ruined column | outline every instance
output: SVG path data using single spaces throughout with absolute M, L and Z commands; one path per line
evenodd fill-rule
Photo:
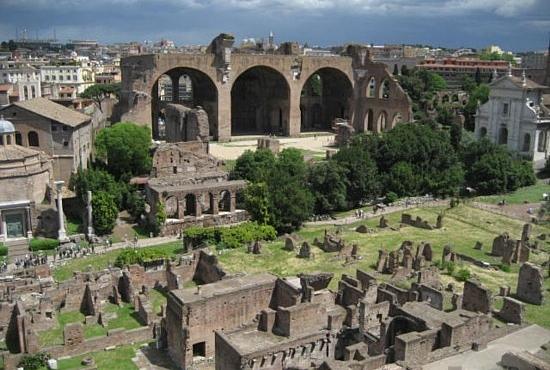
M 289 100 L 289 122 L 283 122 L 285 134 L 292 137 L 300 135 L 301 125 L 301 113 L 300 109 L 301 89 L 292 85 L 290 89 Z
M 32 238 L 33 235 L 32 230 L 31 212 L 29 206 L 27 206 L 25 210 L 26 223 L 27 231 L 26 229 L 27 234 L 27 238 Z
M 218 215 L 219 213 L 219 197 L 216 195 L 212 195 L 212 210 L 211 210 L 213 215 Z
M 87 235 L 90 240 L 93 237 L 94 233 L 93 224 L 93 220 L 92 211 L 93 213 L 92 204 L 92 193 L 91 191 L 87 191 Z
M 64 222 L 64 215 L 62 201 L 62 187 L 64 183 L 64 181 L 56 181 L 55 183 L 57 191 L 57 199 L 58 219 L 59 223 L 58 236 L 58 240 L 62 242 L 67 240 L 66 232 Z
M 2 215 L 2 211 L 0 209 L 0 242 L 3 241 L 5 241 L 7 239 L 6 230 L 6 225 L 3 219 Z
M 195 211 L 196 217 L 201 217 L 202 215 L 202 206 L 201 201 L 200 201 L 203 195 L 201 194 L 197 195 L 195 195 Z
M 185 215 L 186 202 L 184 197 L 184 199 L 182 200 L 178 200 L 178 219 L 184 219 Z
M 230 213 L 234 213 L 236 210 L 236 193 L 234 192 L 232 192 L 230 198 Z

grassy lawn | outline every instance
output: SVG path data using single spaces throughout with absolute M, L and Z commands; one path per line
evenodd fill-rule
M 489 255 L 493 239 L 506 230 L 513 238 L 520 238 L 523 222 L 463 205 L 452 209 L 445 209 L 444 228 L 437 230 L 427 230 L 406 226 L 395 232 L 389 229 L 377 229 L 379 218 L 358 222 L 341 227 L 341 234 L 348 243 L 357 244 L 362 259 L 350 265 L 345 265 L 344 260 L 339 259 L 337 253 L 326 253 L 311 244 L 315 237 L 322 239 L 325 227 L 321 226 L 305 227 L 297 233 L 311 245 L 315 258 L 308 260 L 297 258 L 295 252 L 284 251 L 282 240 L 264 244 L 262 255 L 247 254 L 245 248 L 229 251 L 218 257 L 226 271 L 235 273 L 240 272 L 256 273 L 266 271 L 282 277 L 295 275 L 301 272 L 325 271 L 334 273 L 335 277 L 329 287 L 335 290 L 342 273 L 355 274 L 356 269 L 372 270 L 378 256 L 378 249 L 384 249 L 390 251 L 398 248 L 404 240 L 410 240 L 417 244 L 423 241 L 430 243 L 434 252 L 434 261 L 440 260 L 443 248 L 447 244 L 453 245 L 454 251 L 496 265 L 500 264 L 500 259 Z M 513 266 L 510 272 L 487 270 L 468 264 L 456 268 L 468 267 L 474 277 L 478 278 L 496 293 L 500 285 L 510 285 L 514 292 L 517 282 L 518 265 Z M 550 328 L 550 300 L 546 300 L 545 305 L 540 307 L 528 305 L 527 312 L 527 319 Z M 406 210 L 415 217 L 419 216 L 433 224 L 443 208 L 418 208 Z M 546 251 L 537 255 L 533 254 L 531 260 L 539 263 L 548 258 L 547 253 L 550 249 L 548 241 L 543 247 Z M 355 232 L 355 228 L 362 222 L 377 231 L 371 234 L 362 234 Z M 386 216 L 391 226 L 398 226 L 402 212 L 397 212 Z M 534 225 L 533 235 L 550 232 L 550 228 Z M 443 275 L 444 283 L 453 281 L 457 287 L 462 285 L 449 276 Z M 474 250 L 475 241 L 483 242 L 483 250 Z M 329 231 L 334 232 L 336 227 L 326 227 Z M 381 280 L 389 279 L 389 275 L 382 275 Z M 548 289 L 550 281 L 546 280 Z
M 504 198 L 508 204 L 534 203 L 542 201 L 542 193 L 550 193 L 550 185 L 544 183 L 539 181 L 537 184 L 530 186 L 522 188 L 514 192 L 504 195 L 482 196 L 474 198 L 474 200 L 485 203 L 496 204 Z
M 115 250 L 103 254 L 74 259 L 71 260 L 61 266 L 56 267 L 53 271 L 53 275 L 56 281 L 63 281 L 71 279 L 74 271 L 98 271 L 107 268 L 115 262 L 116 258 L 121 251 L 122 250 Z M 169 257 L 174 256 L 181 252 L 182 247 L 181 242 L 174 242 L 152 247 L 146 247 L 146 249 L 158 249 L 162 250 L 168 254 Z
M 99 351 L 58 361 L 58 370 L 67 370 L 82 369 L 86 368 L 81 363 L 82 359 L 86 357 L 92 357 L 94 360 L 98 370 L 110 370 L 114 369 L 121 370 L 133 370 L 138 369 L 131 359 L 135 356 L 136 351 L 143 343 L 138 344 L 128 345 L 118 347 L 114 350 L 110 351 Z
M 98 324 L 84 325 L 84 334 L 85 338 L 90 338 L 107 335 L 108 330 L 120 328 L 127 329 L 134 329 L 142 326 L 138 320 L 132 305 L 128 304 L 123 304 L 121 308 L 108 302 L 104 307 L 105 312 L 109 312 L 116 313 L 117 317 L 109 321 L 107 327 L 105 328 Z M 59 344 L 63 344 L 63 330 L 65 325 L 79 322 L 83 323 L 85 318 L 83 314 L 77 311 L 70 311 L 57 314 L 58 327 L 38 333 L 39 341 L 41 346 L 50 346 Z

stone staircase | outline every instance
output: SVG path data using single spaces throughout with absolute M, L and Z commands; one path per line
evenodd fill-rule
M 11 240 L 3 243 L 8 247 L 8 256 L 11 261 L 18 257 L 22 257 L 26 254 L 30 254 L 29 247 L 29 240 L 25 238 L 19 238 L 21 239 Z

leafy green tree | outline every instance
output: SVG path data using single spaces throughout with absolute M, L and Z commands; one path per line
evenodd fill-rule
M 268 183 L 268 187 L 270 198 L 270 224 L 280 231 L 289 231 L 300 227 L 304 221 L 308 219 L 312 213 L 314 200 L 306 182 L 307 169 L 301 153 L 296 149 L 290 148 L 284 150 L 280 153 L 275 166 L 270 175 Z
M 107 169 L 117 180 L 123 176 L 131 176 L 147 174 L 150 170 L 152 161 L 149 151 L 151 143 L 151 134 L 149 128 L 140 126 L 129 122 L 122 122 L 105 129 L 101 130 L 97 136 L 95 145 L 98 159 L 104 162 Z
M 409 72 L 408 68 L 404 63 L 401 68 L 401 75 L 403 75 L 408 76 Z
M 230 172 L 230 179 L 243 179 L 252 182 L 257 182 L 266 181 L 268 175 L 275 165 L 276 159 L 272 152 L 267 149 L 260 149 L 254 152 L 247 149 L 236 161 L 234 169 Z
M 93 209 L 92 213 L 94 230 L 99 235 L 105 235 L 111 233 L 115 225 L 118 214 L 118 211 L 115 200 L 112 195 L 106 192 L 101 191 L 96 193 L 92 199 L 92 205 Z
M 347 206 L 346 192 L 348 183 L 347 184 L 346 169 L 342 167 L 335 161 L 331 160 L 325 162 L 321 162 L 310 167 L 308 178 L 309 186 L 313 194 L 315 201 L 314 209 L 317 214 L 323 214 L 345 209 Z
M 342 149 L 332 157 L 340 166 L 344 168 L 347 174 L 347 199 L 350 206 L 358 206 L 363 200 L 375 198 L 378 195 L 380 186 L 376 162 L 372 159 L 368 149 L 368 146 L 358 140 L 356 143 Z
M 459 150 L 460 148 L 461 143 L 462 139 L 462 129 L 460 125 L 456 123 L 452 123 L 450 127 L 450 136 L 451 144 L 455 150 Z
M 451 107 L 450 103 L 444 103 L 446 104 L 442 104 L 437 107 L 437 122 L 443 125 L 448 126 L 452 124 L 454 116 L 454 112 L 452 107 Z
M 433 99 L 435 92 L 447 89 L 446 81 L 440 75 L 423 69 L 415 68 L 405 74 L 403 73 L 397 77 L 400 84 L 412 100 L 413 110 L 415 117 L 419 117 L 426 111 L 427 103 Z
M 396 194 L 398 197 L 411 196 L 416 195 L 418 191 L 417 187 L 419 184 L 419 180 L 417 177 L 411 164 L 406 162 L 401 161 L 393 165 L 386 176 L 385 189 Z
M 465 122 L 466 128 L 472 130 L 475 124 L 475 114 L 477 110 L 478 103 L 483 104 L 487 102 L 489 98 L 490 89 L 489 89 L 488 85 L 482 84 L 472 90 L 470 94 L 469 99 L 467 103 L 464 108 Z
M 266 183 L 261 182 L 259 183 L 252 183 L 246 188 L 244 193 L 245 203 L 245 207 L 251 215 L 252 219 L 256 221 L 260 224 L 270 224 L 270 200 L 268 187 Z
M 473 90 L 477 87 L 476 82 L 469 76 L 465 76 L 462 81 L 461 87 L 462 89 L 463 90 L 468 93 L 471 94 Z
M 118 209 L 122 210 L 124 207 L 124 201 L 126 190 L 126 184 L 119 182 L 117 182 L 113 176 L 104 170 L 91 168 L 84 170 L 80 168 L 71 177 L 69 184 L 69 188 L 73 190 L 82 205 L 87 204 L 87 191 L 92 191 L 92 200 L 97 192 L 102 191 L 110 194 L 116 202 Z
M 146 203 L 144 197 L 139 191 L 135 190 L 130 192 L 129 192 L 127 197 L 126 204 L 129 213 L 136 221 L 139 220 L 140 216 L 145 213 L 145 209 Z
M 102 111 L 101 103 L 105 98 L 109 96 L 114 95 L 118 98 L 120 94 L 121 87 L 120 83 L 116 83 L 112 84 L 95 84 L 90 86 L 83 91 L 80 95 L 81 98 L 89 99 L 93 99 L 98 108 Z

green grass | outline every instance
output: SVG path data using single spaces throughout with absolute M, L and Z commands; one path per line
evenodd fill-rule
M 83 231 L 82 230 L 83 225 L 81 220 L 75 218 L 71 218 L 67 217 L 67 221 L 65 225 L 67 234 L 71 235 L 77 234 Z
M 397 249 L 403 241 L 410 240 L 417 244 L 423 241 L 431 243 L 434 254 L 434 261 L 440 261 L 443 248 L 446 244 L 452 244 L 454 251 L 496 265 L 500 264 L 500 259 L 489 255 L 493 239 L 505 230 L 514 238 L 520 238 L 523 225 L 522 221 L 495 214 L 463 205 L 445 210 L 444 227 L 438 230 L 427 230 L 406 226 L 397 231 L 386 229 L 378 229 L 379 217 L 354 223 L 340 227 L 341 234 L 347 243 L 358 245 L 362 259 L 351 265 L 345 265 L 344 260 L 338 258 L 337 253 L 326 253 L 311 244 L 315 237 L 322 239 L 325 226 L 312 226 L 304 228 L 297 233 L 304 240 L 309 241 L 315 259 L 305 260 L 296 257 L 296 252 L 284 251 L 282 240 L 264 244 L 262 255 L 247 254 L 245 248 L 232 250 L 219 256 L 220 262 L 226 270 L 233 273 L 240 272 L 255 273 L 267 271 L 281 277 L 294 276 L 299 273 L 320 271 L 333 272 L 335 276 L 330 285 L 331 289 L 336 289 L 338 281 L 343 273 L 354 275 L 357 268 L 371 271 L 378 257 L 378 250 L 383 249 L 389 251 Z M 496 293 L 501 285 L 510 285 L 514 292 L 517 282 L 518 265 L 513 265 L 509 272 L 486 270 L 466 263 L 458 265 L 455 272 L 464 267 L 468 268 L 474 277 L 478 278 Z M 531 321 L 550 328 L 550 299 L 542 307 L 528 305 L 526 317 Z M 443 207 L 428 207 L 406 210 L 414 217 L 419 216 L 433 224 Z M 550 243 L 540 245 L 545 252 L 531 255 L 531 260 L 540 263 L 547 259 Z M 396 212 L 385 216 L 389 220 L 390 226 L 398 227 L 402 212 Z M 361 234 L 354 231 L 357 226 L 363 223 L 376 230 L 374 234 Z M 550 232 L 550 227 L 534 225 L 533 236 L 544 232 Z M 443 274 L 444 285 L 452 281 L 457 288 L 463 285 L 454 278 Z M 483 242 L 483 250 L 474 250 L 475 241 Z M 382 280 L 388 280 L 390 275 L 381 275 Z M 336 227 L 326 226 L 329 231 L 334 232 Z
M 84 325 L 84 336 L 86 339 L 106 335 L 108 330 L 120 328 L 128 330 L 138 328 L 142 326 L 138 320 L 137 316 L 134 312 L 134 307 L 130 304 L 124 304 L 120 307 L 107 302 L 104 306 L 104 312 L 115 312 L 117 317 L 109 321 L 107 327 L 105 328 L 98 324 Z M 55 328 L 37 333 L 41 346 L 49 346 L 63 344 L 63 330 L 65 325 L 73 323 L 84 323 L 85 318 L 83 314 L 77 311 L 66 312 L 58 313 L 57 318 L 58 324 Z
M 110 264 L 114 266 L 115 259 L 122 250 L 114 250 L 101 255 L 97 255 L 74 259 L 61 266 L 54 268 L 53 273 L 54 279 L 59 282 L 71 279 L 73 276 L 73 272 L 78 271 L 99 271 L 103 269 L 108 268 Z M 182 247 L 181 242 L 173 242 L 170 243 L 152 247 L 147 247 L 143 249 L 159 249 L 168 252 L 169 256 L 174 256 L 181 252 Z
M 58 360 L 58 370 L 73 370 L 86 368 L 81 363 L 82 359 L 86 357 L 92 357 L 94 360 L 98 370 L 110 370 L 114 369 L 121 370 L 133 370 L 138 369 L 131 359 L 135 356 L 136 351 L 143 343 L 138 344 L 128 345 L 118 347 L 111 351 L 99 351 L 88 354 L 65 359 Z
M 537 184 L 530 186 L 522 188 L 514 192 L 504 195 L 482 196 L 474 198 L 474 200 L 485 203 L 496 204 L 503 199 L 509 204 L 535 203 L 542 201 L 542 193 L 550 193 L 550 185 L 544 183 L 539 181 Z

